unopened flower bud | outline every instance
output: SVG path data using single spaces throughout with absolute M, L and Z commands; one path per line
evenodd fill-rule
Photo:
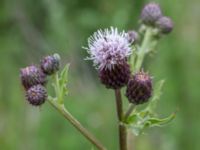
M 99 77 L 102 83 L 103 84 L 107 87 L 105 88 L 113 89 L 117 89 L 121 88 L 126 85 L 127 85 L 128 81 L 130 77 L 130 67 L 127 63 L 127 62 L 124 61 L 123 63 L 114 65 L 112 68 L 104 68 L 101 70 L 99 70 Z
M 166 17 L 165 16 L 160 18 L 156 21 L 156 26 L 160 29 L 161 33 L 166 34 L 170 33 L 173 29 L 173 23 L 171 19 L 172 18 Z
M 32 86 L 29 90 L 27 90 L 26 94 L 26 98 L 29 103 L 35 106 L 39 106 L 43 104 L 47 98 L 47 92 L 44 86 L 40 85 L 34 85 L 36 86 Z
M 151 25 L 155 25 L 155 23 L 162 15 L 162 13 L 159 5 L 155 3 L 150 3 L 146 5 L 145 5 L 142 11 L 141 16 L 141 20 L 144 24 Z
M 126 95 L 130 103 L 137 104 L 135 105 L 142 104 L 148 101 L 151 96 L 152 92 L 152 82 L 151 77 L 147 74 L 143 72 L 138 72 L 140 73 L 137 73 L 129 80 L 126 91 Z
M 129 31 L 128 30 L 127 36 L 129 43 L 133 44 L 138 42 L 139 38 L 139 36 L 137 32 L 133 30 Z
M 48 75 L 52 75 L 53 74 L 59 70 L 60 62 L 60 56 L 57 54 L 53 54 L 55 55 L 49 56 L 44 57 L 41 61 L 41 68 L 44 73 Z
M 23 68 L 21 69 L 20 74 L 22 84 L 26 90 L 30 88 L 32 86 L 39 84 L 44 85 L 46 82 L 46 75 L 37 67 L 33 65 L 31 66 L 27 66 L 29 67 Z

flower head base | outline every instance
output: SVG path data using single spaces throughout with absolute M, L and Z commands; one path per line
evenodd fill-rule
M 93 60 L 95 66 L 97 66 L 97 68 L 101 70 L 106 68 L 111 70 L 116 64 L 120 64 L 124 62 L 124 61 L 131 53 L 130 43 L 129 42 L 127 38 L 127 33 L 123 32 L 118 32 L 118 29 L 116 28 L 111 27 L 110 29 L 105 29 L 104 31 L 100 30 L 99 30 L 92 35 L 88 40 L 88 48 L 86 48 L 91 57 L 87 58 Z
M 111 69 L 107 69 L 105 68 L 101 70 L 99 70 L 99 76 L 101 83 L 105 85 L 107 87 L 105 88 L 112 89 L 119 89 L 126 85 L 127 85 L 128 81 L 129 81 L 130 75 L 131 73 L 129 64 L 125 61 L 123 63 L 116 65 L 112 68 Z

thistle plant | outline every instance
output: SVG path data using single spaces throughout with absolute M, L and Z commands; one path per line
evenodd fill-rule
M 151 53 L 155 52 L 159 39 L 170 33 L 173 28 L 173 21 L 168 17 L 164 16 L 158 4 L 154 3 L 148 3 L 142 10 L 140 18 L 140 26 L 138 32 L 136 30 L 120 31 L 116 28 L 112 27 L 102 30 L 98 30 L 91 35 L 88 39 L 88 46 L 84 47 L 88 54 L 87 60 L 93 61 L 94 66 L 97 71 L 100 82 L 108 89 L 113 90 L 115 94 L 116 108 L 118 122 L 119 142 L 120 150 L 128 150 L 127 145 L 127 133 L 131 132 L 136 136 L 138 136 L 146 131 L 146 129 L 157 126 L 159 127 L 167 124 L 175 118 L 175 112 L 165 118 L 159 118 L 155 111 L 157 103 L 161 96 L 164 80 L 161 80 L 155 83 L 151 75 L 143 66 L 144 59 Z M 99 150 L 106 150 L 106 147 L 73 116 L 64 105 L 64 99 L 67 99 L 68 89 L 68 77 L 69 63 L 60 71 L 60 66 L 61 60 L 59 54 L 52 54 L 54 55 L 47 56 L 42 59 L 39 66 L 34 65 L 21 69 L 20 77 L 26 93 L 26 98 L 28 102 L 34 106 L 40 106 L 47 101 L 84 136 Z M 53 78 L 48 82 L 52 82 L 52 86 L 54 90 L 54 94 L 48 92 L 45 87 L 48 78 Z M 124 88 L 126 98 L 123 100 L 121 95 L 122 88 Z M 130 104 L 125 110 L 124 106 L 126 100 Z M 137 107 L 144 104 L 144 107 Z

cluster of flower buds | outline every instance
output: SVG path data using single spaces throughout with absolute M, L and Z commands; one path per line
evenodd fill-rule
M 95 66 L 97 66 L 99 76 L 101 83 L 105 85 L 106 88 L 111 89 L 119 89 L 127 85 L 126 95 L 131 103 L 137 104 L 141 104 L 145 102 L 149 99 L 151 95 L 152 87 L 151 79 L 148 74 L 141 72 L 131 77 L 130 65 L 128 63 L 128 58 L 132 52 L 131 46 L 134 41 L 138 38 L 137 32 L 131 31 L 127 33 L 123 32 L 118 32 L 117 28 L 112 27 L 109 29 L 105 29 L 104 31 L 100 30 L 94 33 L 94 35 L 89 38 L 88 42 L 88 46 L 87 50 L 90 55 L 89 59 L 93 60 Z
M 137 72 L 133 75 L 131 75 L 130 66 L 127 61 L 129 57 L 133 52 L 132 45 L 139 44 L 139 39 L 140 39 L 139 35 L 136 31 L 132 30 L 127 32 L 128 33 L 123 32 L 119 32 L 117 28 L 112 27 L 109 29 L 101 30 L 101 29 L 94 33 L 88 40 L 88 47 L 86 48 L 90 56 L 88 59 L 93 60 L 94 66 L 96 66 L 98 70 L 99 77 L 102 84 L 104 84 L 106 88 L 113 89 L 119 89 L 127 85 L 126 95 L 130 103 L 138 104 L 142 104 L 148 101 L 152 94 L 152 80 L 150 76 L 142 71 L 141 72 Z M 140 19 L 144 25 L 142 25 L 141 31 L 149 29 L 152 33 L 146 35 L 151 36 L 159 37 L 160 34 L 167 34 L 171 32 L 173 28 L 173 24 L 170 18 L 163 15 L 159 5 L 155 3 L 146 4 L 142 10 Z M 139 55 L 136 55 L 138 60 Z M 154 38 L 148 38 L 151 40 Z M 148 44 L 152 46 L 154 44 Z M 137 68 L 138 71 L 141 68 Z M 145 47 L 144 49 L 149 49 Z M 149 43 L 152 41 L 148 41 Z
M 159 29 L 160 33 L 167 34 L 171 32 L 173 28 L 173 23 L 171 19 L 171 18 L 164 16 L 163 15 L 159 5 L 155 3 L 150 3 L 146 5 L 145 5 L 141 13 L 141 18 L 140 16 L 142 23 L 143 23 L 148 26 L 150 26 L 155 27 Z
M 58 71 L 59 70 L 60 62 L 60 56 L 57 54 L 55 54 L 51 56 L 44 57 L 41 61 L 40 67 L 38 67 L 34 65 L 29 66 L 21 69 L 20 74 L 21 81 L 24 88 L 26 92 L 26 98 L 29 103 L 35 106 L 39 106 L 44 103 L 47 98 L 47 92 L 45 86 L 45 85 L 47 82 L 47 75 L 51 75 Z

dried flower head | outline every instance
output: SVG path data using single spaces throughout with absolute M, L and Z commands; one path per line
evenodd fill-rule
M 146 4 L 142 10 L 141 15 L 141 19 L 144 24 L 151 25 L 155 25 L 155 23 L 161 16 L 162 18 L 162 13 L 159 5 L 155 3 L 148 3 L 150 4 Z
M 163 16 L 164 17 L 159 18 L 156 22 L 156 26 L 160 29 L 161 33 L 166 34 L 170 33 L 173 29 L 173 23 L 171 19 L 171 18 Z
M 137 73 L 132 77 L 134 78 L 130 79 L 127 86 L 126 95 L 130 103 L 133 103 L 137 105 L 140 104 L 142 104 L 148 101 L 151 96 L 152 92 L 152 81 L 150 76 L 142 71 L 142 72 Z
M 48 75 L 51 75 L 58 71 L 60 66 L 60 56 L 57 54 L 53 54 L 55 55 L 49 56 L 44 57 L 41 61 L 41 68 L 44 73 Z
M 47 98 L 47 92 L 44 86 L 40 85 L 36 85 L 34 86 L 33 86 L 29 89 L 27 90 L 26 94 L 26 98 L 30 104 L 35 105 L 33 106 L 38 106 L 44 103 Z
M 46 75 L 37 67 L 33 65 L 29 66 L 25 68 L 22 68 L 20 71 L 20 75 L 22 84 L 26 90 L 30 88 L 31 86 L 39 84 L 44 85 L 46 82 Z
M 123 63 L 124 61 L 131 53 L 130 43 L 128 41 L 127 37 L 127 33 L 123 32 L 119 32 L 117 28 L 115 28 L 111 27 L 110 29 L 100 30 L 99 30 L 92 35 L 88 40 L 88 48 L 85 49 L 87 49 L 90 56 L 88 59 L 93 60 L 95 66 L 100 70 L 104 68 L 112 69 L 113 66 L 117 64 Z

